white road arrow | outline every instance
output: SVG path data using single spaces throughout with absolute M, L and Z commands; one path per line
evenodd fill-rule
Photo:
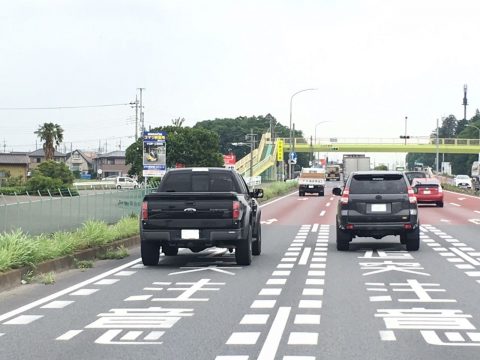
M 215 265 L 212 266 L 204 267 L 182 267 L 179 269 L 189 269 L 187 270 L 186 270 L 170 273 L 167 275 L 174 275 L 190 273 L 195 272 L 206 271 L 210 270 L 214 272 L 217 272 L 226 274 L 231 275 L 235 275 L 235 273 L 228 271 L 222 269 L 241 269 L 241 267 L 218 267 Z
M 480 225 L 480 219 L 469 219 L 468 221 L 478 225 Z
M 267 224 L 269 225 L 273 223 L 273 222 L 277 222 L 278 220 L 274 218 L 273 219 L 269 219 L 265 221 L 261 221 L 261 224 Z

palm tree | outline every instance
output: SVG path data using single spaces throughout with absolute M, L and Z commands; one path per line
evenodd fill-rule
M 173 126 L 178 127 L 182 127 L 185 121 L 185 118 L 182 117 L 181 119 L 180 117 L 178 118 L 172 119 L 171 121 Z
M 43 125 L 39 126 L 38 130 L 34 132 L 42 141 L 44 141 L 43 145 L 43 149 L 45 154 L 45 160 L 54 160 L 54 153 L 56 148 L 63 140 L 63 130 L 60 125 L 52 123 L 44 123 Z

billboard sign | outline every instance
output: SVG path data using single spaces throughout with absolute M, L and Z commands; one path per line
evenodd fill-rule
M 143 135 L 143 177 L 161 177 L 165 174 L 166 170 L 166 132 L 153 132 L 145 131 Z

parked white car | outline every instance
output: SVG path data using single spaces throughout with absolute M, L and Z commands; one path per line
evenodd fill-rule
M 137 181 L 129 177 L 117 177 L 116 180 L 116 188 L 119 189 L 135 189 L 139 187 L 139 185 Z
M 455 186 L 459 187 L 468 188 L 472 188 L 472 179 L 467 175 L 456 175 L 454 179 L 454 182 Z

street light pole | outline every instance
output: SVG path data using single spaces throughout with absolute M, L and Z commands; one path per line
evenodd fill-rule
M 480 144 L 480 128 L 474 125 L 469 124 L 465 125 L 468 126 L 476 128 L 479 132 L 479 146 Z M 479 151 L 478 158 L 479 163 L 480 161 L 480 153 Z
M 318 122 L 316 125 L 315 123 L 314 136 L 314 142 L 316 146 L 317 138 L 317 126 L 323 123 L 326 123 L 331 121 L 322 121 Z
M 405 117 L 405 146 L 407 143 L 407 121 L 408 117 L 406 115 Z
M 291 95 L 290 104 L 289 129 L 290 131 L 289 141 L 290 149 L 292 149 L 292 134 L 293 136 L 292 127 L 292 110 L 293 98 L 298 94 L 303 92 L 310 91 L 319 90 L 316 88 L 307 88 L 298 91 Z M 292 164 L 290 164 L 290 158 L 289 160 L 289 179 L 292 179 Z

